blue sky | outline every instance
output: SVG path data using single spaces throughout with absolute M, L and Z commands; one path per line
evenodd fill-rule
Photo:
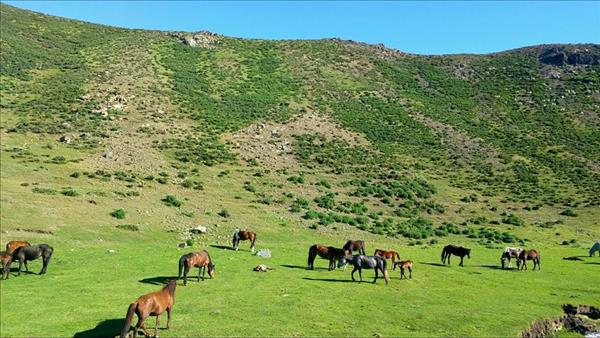
M 95 2 L 71 1 L 2 1 L 8 4 L 49 14 L 121 27 L 150 29 L 191 31 L 206 30 L 230 36 L 252 38 L 277 39 L 313 39 L 335 37 L 373 43 L 379 43 L 408 52 L 426 54 L 465 53 L 488 53 L 530 45 L 546 43 L 600 43 L 600 2 L 593 1 L 581 2 L 536 1 L 532 2 L 509 1 L 505 2 L 438 2 L 434 1 L 412 2 L 361 2 L 357 1 L 307 2 L 287 2 L 271 1 L 257 2 L 241 1 L 237 2 L 145 1 L 99 1 Z

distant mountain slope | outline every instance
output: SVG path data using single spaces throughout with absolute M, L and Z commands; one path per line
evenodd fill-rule
M 108 144 L 118 157 L 125 144 L 142 144 L 132 147 L 143 155 L 121 162 L 124 169 L 151 159 L 145 166 L 162 161 L 210 165 L 241 160 L 236 132 L 266 123 L 286 123 L 299 117 L 314 114 L 333 119 L 333 130 L 341 128 L 366 140 L 360 147 L 332 134 L 326 138 L 320 134 L 288 135 L 282 146 L 301 166 L 325 173 L 355 172 L 365 176 L 393 172 L 446 180 L 455 187 L 478 190 L 484 195 L 507 196 L 510 200 L 532 203 L 597 206 L 600 201 L 600 45 L 554 45 L 529 47 L 487 55 L 459 55 L 437 56 L 410 55 L 383 47 L 335 39 L 286 41 L 245 40 L 204 33 L 163 32 L 119 29 L 52 17 L 1 5 L 1 62 L 2 128 L 8 131 L 71 135 L 71 146 L 86 151 L 104 152 Z M 254 161 L 261 163 L 261 157 L 275 155 L 257 152 Z M 256 150 L 262 141 L 257 138 Z

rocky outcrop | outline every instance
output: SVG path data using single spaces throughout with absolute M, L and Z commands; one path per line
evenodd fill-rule
M 562 317 L 556 317 L 545 319 L 537 320 L 526 330 L 521 333 L 522 337 L 527 338 L 555 336 L 556 332 L 563 330 L 570 332 L 576 332 L 582 335 L 584 335 L 596 332 L 597 328 L 596 323 L 590 320 L 600 318 L 600 310 L 593 306 L 583 305 L 575 306 L 570 304 L 566 304 L 561 306 L 566 315 Z M 587 316 L 589 319 L 582 316 Z
M 560 67 L 567 65 L 571 65 L 575 66 L 580 65 L 596 65 L 600 64 L 600 46 L 596 45 L 591 45 L 583 47 L 565 46 L 549 46 L 540 48 L 538 55 L 539 63 L 552 65 Z
M 201 31 L 194 33 L 188 33 L 174 32 L 170 33 L 171 37 L 175 38 L 184 44 L 188 45 L 192 47 L 205 48 L 213 48 L 217 42 L 219 38 L 218 34 L 207 31 Z

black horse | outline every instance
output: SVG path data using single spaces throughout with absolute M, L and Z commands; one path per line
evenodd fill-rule
M 27 262 L 37 259 L 42 256 L 43 264 L 42 268 L 39 274 L 41 275 L 45 274 L 49 263 L 53 253 L 53 248 L 46 244 L 40 244 L 38 245 L 24 246 L 19 248 L 13 252 L 12 256 L 12 260 L 9 266 L 9 270 L 12 263 L 12 261 L 19 261 L 19 267 L 17 275 L 20 275 L 21 269 L 24 262 L 25 268 L 28 273 L 28 269 Z
M 362 282 L 362 269 L 374 269 L 375 273 L 375 277 L 372 283 L 375 283 L 378 277 L 378 272 L 381 271 L 384 277 L 386 284 L 388 284 L 389 276 L 388 276 L 386 259 L 378 256 L 353 255 L 355 256 L 348 256 L 340 258 L 340 264 L 344 265 L 347 263 L 353 264 L 354 268 L 351 274 L 352 280 L 355 281 L 354 275 L 355 271 L 359 271 L 360 282 Z
M 344 246 L 343 245 L 343 249 L 348 251 L 351 253 L 355 251 L 358 251 L 360 255 L 366 255 L 365 250 L 365 242 L 362 240 L 348 240 Z
M 463 261 L 465 254 L 470 260 L 470 255 L 471 249 L 453 245 L 448 245 L 443 248 L 443 249 L 441 257 L 443 263 L 445 264 L 447 259 L 447 264 L 450 265 L 450 257 L 452 254 L 460 257 L 461 259 L 459 266 L 463 266 Z

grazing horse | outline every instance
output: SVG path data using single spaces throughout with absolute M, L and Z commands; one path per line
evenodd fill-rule
M 443 249 L 441 257 L 443 263 L 445 264 L 447 259 L 447 264 L 450 265 L 450 257 L 452 254 L 460 257 L 461 259 L 459 266 L 463 266 L 463 261 L 465 254 L 470 260 L 470 255 L 471 249 L 453 245 L 448 245 L 443 248 Z
M 400 275 L 401 279 L 406 277 L 405 272 L 404 274 L 405 269 L 409 269 L 409 278 L 412 279 L 412 275 L 413 263 L 411 260 L 403 260 L 405 261 L 394 262 L 393 265 L 393 270 L 394 270 L 398 267 L 400 270 Z
M 508 266 L 509 270 L 512 266 L 511 265 L 511 258 L 513 258 L 518 259 L 519 255 L 523 250 L 522 248 L 516 247 L 506 247 L 503 252 L 501 256 L 501 261 L 502 269 L 506 268 L 505 267 L 505 261 L 508 260 Z
M 13 260 L 19 260 L 19 267 L 17 275 L 20 275 L 23 262 L 28 273 L 28 269 L 27 262 L 37 259 L 42 256 L 43 264 L 42 268 L 39 274 L 41 275 L 46 273 L 47 268 L 53 254 L 53 248 L 46 244 L 40 244 L 38 245 L 24 246 L 20 247 L 14 252 L 12 254 L 12 260 L 9 264 L 9 270 Z
M 0 251 L 0 260 L 2 267 L 2 274 L 0 278 L 1 279 L 8 279 L 9 275 L 10 265 L 12 257 L 10 253 L 6 251 L 2 251 L 1 253 Z
M 395 263 L 396 258 L 397 259 L 399 260 L 400 258 L 399 253 L 393 250 L 387 251 L 379 249 L 376 249 L 374 253 L 374 256 L 378 256 L 382 257 L 386 259 L 390 259 L 391 257 L 392 263 Z
M 249 231 L 247 231 L 236 229 L 233 236 L 232 243 L 233 249 L 237 251 L 239 248 L 239 242 L 242 240 L 250 240 L 251 244 L 250 248 L 253 253 L 255 249 L 256 233 Z
M 148 331 L 145 326 L 145 321 L 148 316 L 156 316 L 156 325 L 154 335 L 154 337 L 158 337 L 157 332 L 160 322 L 160 316 L 166 309 L 168 318 L 166 329 L 169 330 L 171 318 L 171 313 L 174 303 L 176 284 L 176 280 L 170 280 L 167 285 L 162 288 L 161 291 L 153 292 L 140 297 L 128 307 L 127 315 L 126 315 L 124 327 L 121 331 L 120 338 L 125 338 L 130 328 L 134 312 L 138 317 L 138 321 L 133 333 L 133 338 L 135 338 L 139 329 L 143 329 L 146 337 L 150 336 Z
M 180 257 L 179 261 L 179 265 L 178 280 L 180 279 L 183 271 L 184 285 L 187 285 L 187 277 L 188 273 L 192 267 L 199 267 L 198 276 L 198 283 L 202 277 L 203 281 L 207 266 L 208 268 L 208 273 L 211 279 L 215 277 L 215 266 L 209 254 L 206 250 L 204 250 L 200 252 L 195 252 L 189 253 Z
M 360 255 L 366 255 L 365 252 L 365 242 L 362 240 L 355 240 L 357 241 L 352 240 L 348 240 L 344 246 L 343 245 L 343 249 L 348 251 L 351 253 L 355 251 L 358 251 Z
M 520 254 L 518 259 L 517 262 L 517 266 L 519 270 L 523 270 L 523 269 L 527 270 L 526 261 L 529 260 L 533 260 L 534 264 L 534 266 L 533 270 L 535 270 L 536 264 L 538 268 L 539 271 L 541 269 L 540 262 L 540 254 L 538 251 L 534 250 L 523 250 Z
M 352 264 L 354 268 L 351 274 L 352 280 L 355 281 L 354 274 L 358 269 L 359 272 L 360 282 L 362 282 L 362 269 L 374 269 L 375 273 L 375 277 L 372 283 L 375 283 L 378 277 L 378 272 L 381 271 L 384 277 L 386 285 L 388 282 L 389 278 L 387 270 L 387 262 L 383 257 L 377 256 L 353 255 L 355 256 L 348 256 L 340 258 L 340 264 L 344 264 L 348 263 Z
M 11 241 L 6 244 L 6 251 L 10 254 L 20 247 L 25 246 L 31 246 L 31 244 L 29 242 L 25 241 Z
M 329 260 L 329 271 L 336 269 L 336 260 L 340 261 L 339 260 L 350 253 L 346 250 L 329 246 L 330 247 L 319 244 L 315 244 L 309 248 L 308 257 L 308 269 L 314 270 L 314 262 L 317 255 L 322 258 Z
M 593 257 L 595 253 L 595 252 L 599 252 L 599 257 L 600 255 L 600 242 L 598 241 L 597 240 L 591 248 L 590 247 L 589 253 L 589 257 Z

